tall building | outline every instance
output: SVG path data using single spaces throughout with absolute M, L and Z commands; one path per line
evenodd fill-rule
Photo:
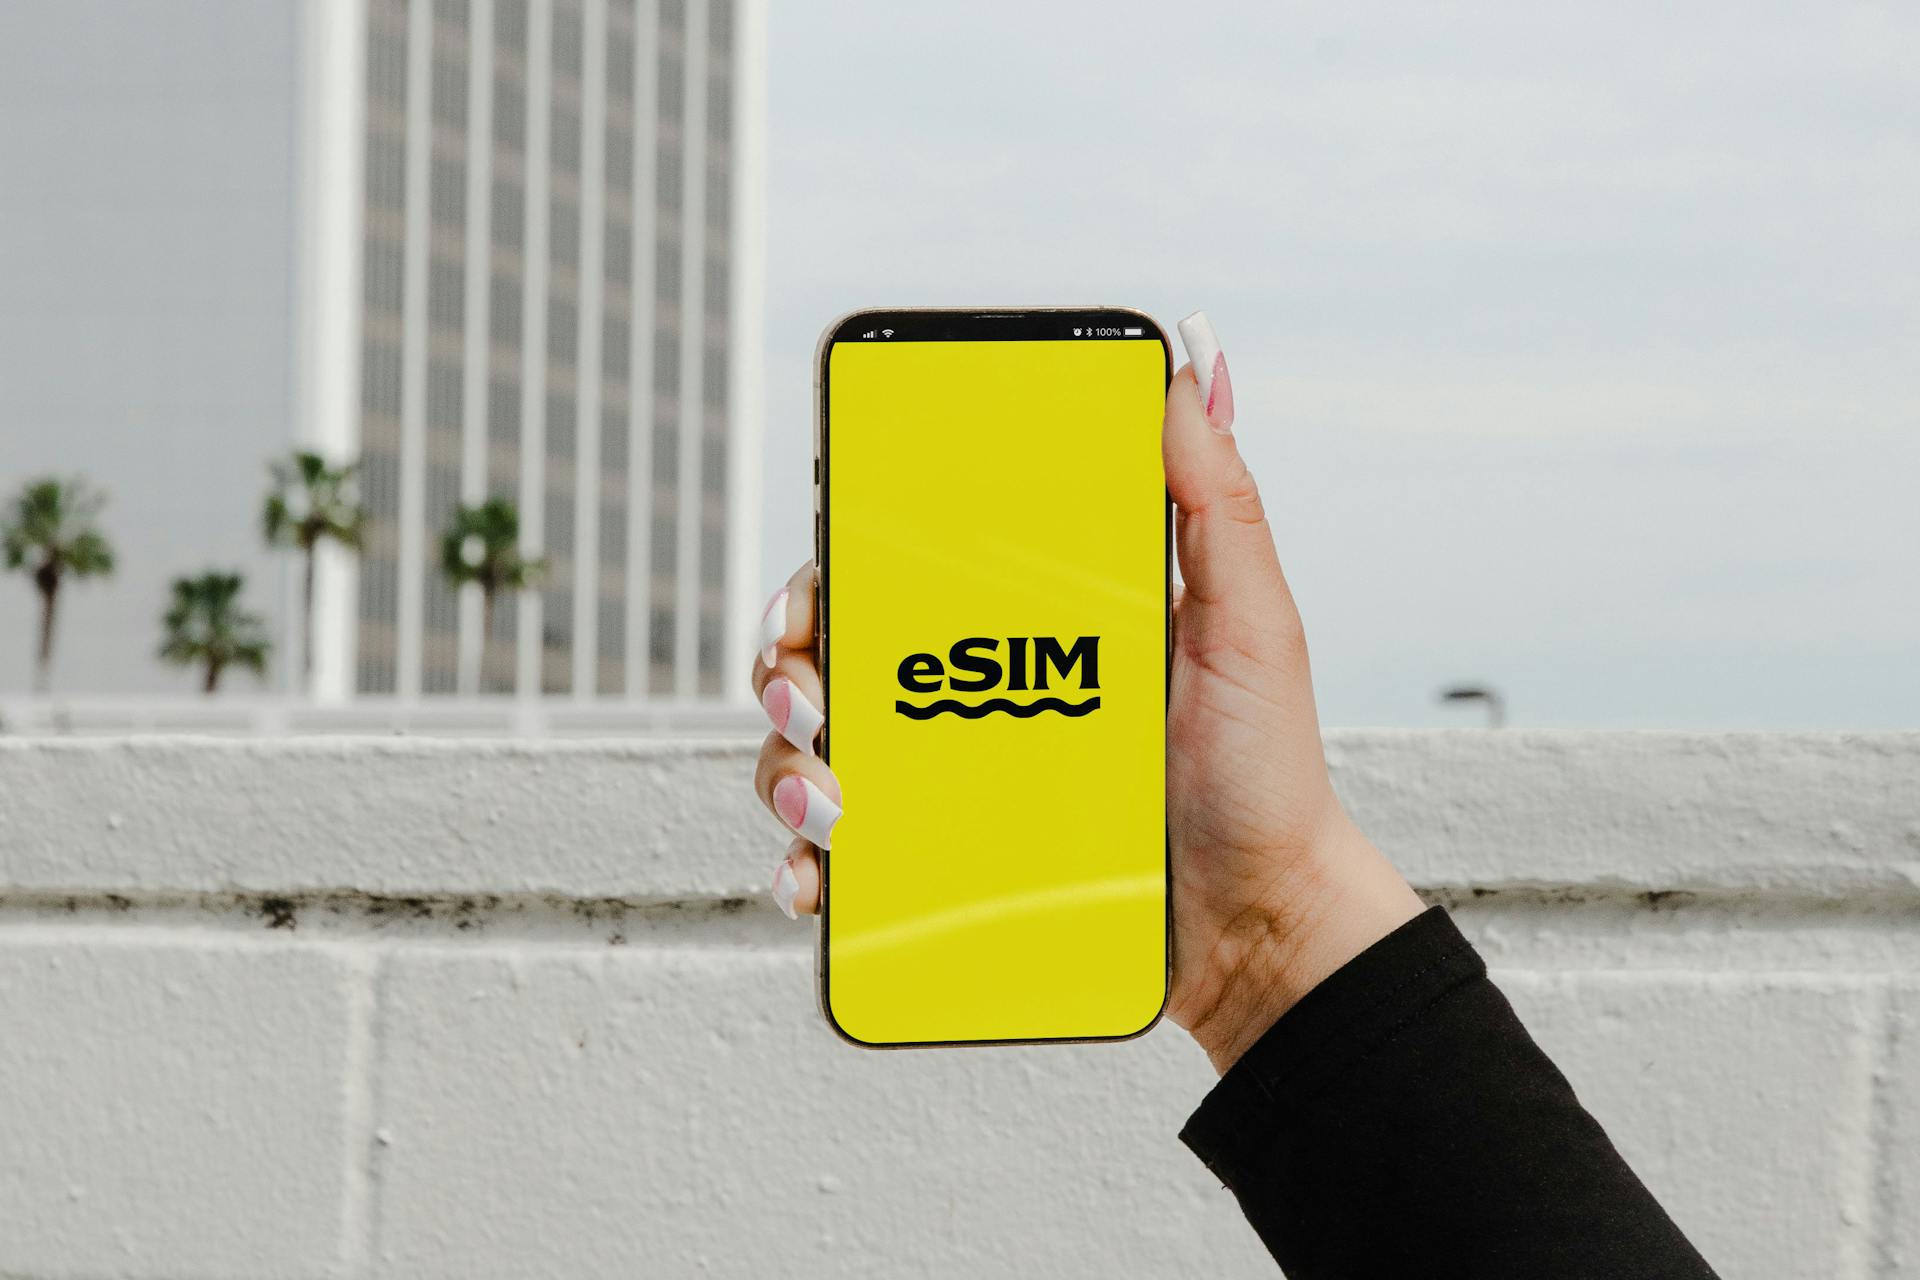
M 581 698 L 737 698 L 756 623 L 765 0 L 207 0 L 155 7 L 80 0 L 11 0 L 0 11 L 0 370 L 0 497 L 36 474 L 84 474 L 110 496 L 102 521 L 121 553 L 117 576 L 63 593 L 54 685 L 64 695 L 188 692 L 190 678 L 157 662 L 158 624 L 170 577 L 220 565 L 246 573 L 245 604 L 268 615 L 277 640 L 270 690 L 300 688 L 301 608 L 295 559 L 262 543 L 258 521 L 269 461 L 298 446 L 360 461 L 369 520 L 363 555 L 327 551 L 317 577 L 314 691 L 323 700 L 434 698 L 472 691 Z M 477 592 L 452 592 L 439 569 L 441 535 L 455 506 L 493 496 L 518 505 L 523 554 L 546 561 L 539 588 L 499 601 L 488 645 Z M 0 580 L 0 695 L 27 688 L 32 597 L 22 580 Z
M 314 10 L 312 115 L 318 135 L 311 272 L 316 382 L 356 393 L 317 401 L 309 435 L 339 455 L 360 457 L 369 523 L 358 561 L 337 556 L 321 576 L 315 689 L 323 697 L 494 693 L 715 698 L 738 682 L 728 672 L 750 648 L 756 551 L 758 359 L 759 235 L 757 138 L 764 16 L 749 0 L 367 0 Z M 476 591 L 458 599 L 439 570 L 440 537 L 457 505 L 492 497 L 518 504 L 523 552 L 545 562 L 538 588 L 499 604 L 487 631 Z

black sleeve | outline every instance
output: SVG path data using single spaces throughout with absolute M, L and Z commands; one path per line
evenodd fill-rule
M 1713 1277 L 1711 1269 L 1644 1187 L 1488 978 L 1484 963 L 1442 909 L 1433 908 L 1378 943 L 1312 990 L 1233 1066 L 1190 1119 L 1181 1137 L 1237 1197 L 1246 1216 L 1290 1280 L 1463 1277 L 1537 1280 Z

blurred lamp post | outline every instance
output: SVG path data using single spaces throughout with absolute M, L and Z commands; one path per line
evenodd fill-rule
M 1485 704 L 1488 712 L 1488 727 L 1497 729 L 1504 727 L 1506 720 L 1506 707 L 1504 699 L 1498 691 L 1490 687 L 1473 685 L 1461 685 L 1442 690 L 1440 699 L 1443 703 L 1464 702 L 1481 702 Z

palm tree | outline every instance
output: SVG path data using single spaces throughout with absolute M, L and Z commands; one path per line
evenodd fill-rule
M 172 585 L 172 603 L 162 619 L 166 637 L 158 655 L 165 661 L 179 666 L 205 665 L 204 692 L 213 694 L 225 669 L 231 665 L 248 669 L 263 677 L 272 645 L 262 616 L 237 607 L 244 580 L 239 573 L 210 571 L 193 578 L 177 578 Z
M 535 584 L 545 569 L 544 560 L 523 558 L 519 550 L 519 519 L 516 504 L 498 496 L 476 506 L 462 505 L 455 510 L 441 539 L 441 568 L 455 591 L 471 583 L 479 587 L 482 598 L 482 653 L 491 646 L 497 602 L 502 592 L 517 592 Z
M 28 571 L 41 600 L 37 657 L 34 685 L 36 693 L 46 694 L 50 688 L 56 605 L 64 579 L 111 575 L 114 568 L 114 551 L 95 523 L 106 497 L 84 480 L 46 477 L 29 482 L 18 494 L 0 536 L 7 569 Z
M 319 453 L 298 450 L 288 458 L 270 463 L 274 487 L 265 500 L 262 520 L 265 537 L 270 545 L 296 547 L 304 559 L 303 596 L 303 677 L 310 682 L 313 662 L 313 613 L 316 555 L 319 544 L 329 538 L 354 551 L 361 546 L 366 511 L 358 502 L 354 484 L 357 462 L 333 468 Z

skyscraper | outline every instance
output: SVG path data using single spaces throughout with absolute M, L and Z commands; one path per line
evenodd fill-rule
M 359 456 L 369 524 L 359 557 L 330 556 L 318 584 L 315 690 L 322 697 L 500 692 L 577 696 L 720 697 L 734 659 L 750 650 L 758 478 L 748 432 L 758 427 L 759 169 L 757 150 L 764 17 L 754 0 L 361 0 L 306 9 L 307 216 L 301 276 L 305 437 L 338 457 Z M 439 572 L 439 539 L 456 507 L 492 497 L 518 505 L 522 552 L 545 562 L 537 588 L 499 602 L 487 637 L 476 592 L 460 600 Z

